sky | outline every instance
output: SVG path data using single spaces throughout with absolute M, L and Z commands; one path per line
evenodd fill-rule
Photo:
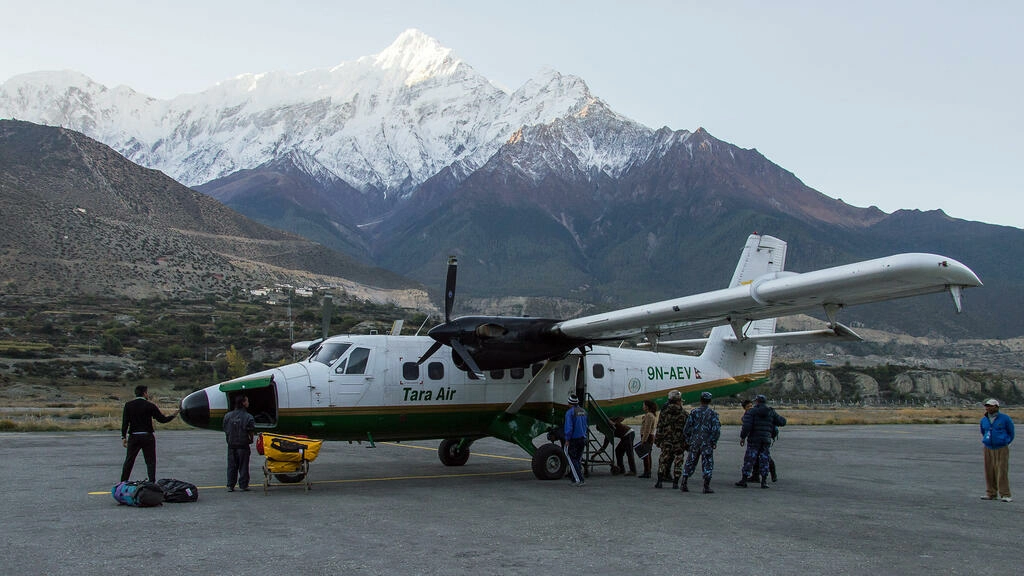
M 208 0 L 196 1 L 0 0 L 0 82 L 22 73 L 46 70 L 76 70 L 109 87 L 124 85 L 161 100 L 201 91 L 239 74 L 278 71 L 294 73 L 333 66 L 384 50 L 405 30 L 413 27 L 431 36 L 495 84 L 513 90 L 546 68 L 578 76 L 616 112 L 650 127 L 692 130 L 703 127 L 715 137 L 744 148 L 754 148 L 819 192 L 859 207 L 876 206 L 885 211 L 941 209 L 956 218 L 1024 228 L 1024 190 L 1017 172 L 1024 157 L 1024 34 L 1024 2 L 995 0 L 967 2 L 900 0 L 844 2 L 800 1 L 534 1 L 500 2 L 486 1 Z

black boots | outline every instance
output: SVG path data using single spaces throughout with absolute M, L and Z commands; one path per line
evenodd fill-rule
M 678 489 L 679 487 L 680 478 L 678 477 L 674 477 L 673 480 L 672 488 L 674 489 Z
M 736 482 L 734 485 L 738 487 L 746 488 L 748 485 L 747 483 L 748 479 L 746 476 L 742 477 L 740 481 Z
M 680 490 L 683 492 L 689 492 L 687 484 L 688 480 L 688 476 L 682 476 Z
M 711 494 L 715 492 L 710 488 L 710 484 L 711 478 L 706 477 L 705 479 L 704 477 L 703 492 L 705 494 Z M 763 484 L 762 485 L 763 487 L 767 487 Z
M 760 486 L 763 490 L 764 489 L 770 488 L 769 487 L 767 483 L 767 478 L 762 476 Z
M 659 472 L 656 484 L 654 486 L 655 488 L 659 488 L 659 489 L 663 487 L 663 477 Z

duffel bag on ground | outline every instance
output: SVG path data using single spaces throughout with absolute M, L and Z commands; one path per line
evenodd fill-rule
M 157 484 L 147 481 L 123 481 L 114 486 L 111 491 L 113 498 L 120 504 L 139 507 L 161 506 L 164 500 L 164 495 L 163 491 Z
M 198 488 L 193 484 L 184 481 L 173 479 L 166 478 L 157 480 L 157 485 L 164 491 L 164 501 L 173 503 L 194 502 L 199 498 Z

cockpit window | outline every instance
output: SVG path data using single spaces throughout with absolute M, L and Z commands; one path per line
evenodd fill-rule
M 344 373 L 347 374 L 361 374 L 365 373 L 370 352 L 368 348 L 355 348 L 348 357 L 348 363 Z
M 351 343 L 332 343 L 323 344 L 319 347 L 310 355 L 309 360 L 319 362 L 329 366 L 333 364 L 339 358 L 351 347 Z

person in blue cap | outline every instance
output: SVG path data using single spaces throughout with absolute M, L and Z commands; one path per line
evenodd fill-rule
M 694 473 L 698 459 L 702 464 L 702 470 L 704 482 L 703 493 L 710 494 L 714 492 L 710 487 L 714 464 L 713 459 L 713 452 L 717 446 L 721 431 L 721 426 L 719 416 L 710 406 L 712 394 L 706 391 L 701 394 L 699 407 L 694 409 L 690 414 L 686 422 L 683 433 L 689 448 L 682 474 L 681 492 L 689 492 L 687 482 L 689 476 Z

